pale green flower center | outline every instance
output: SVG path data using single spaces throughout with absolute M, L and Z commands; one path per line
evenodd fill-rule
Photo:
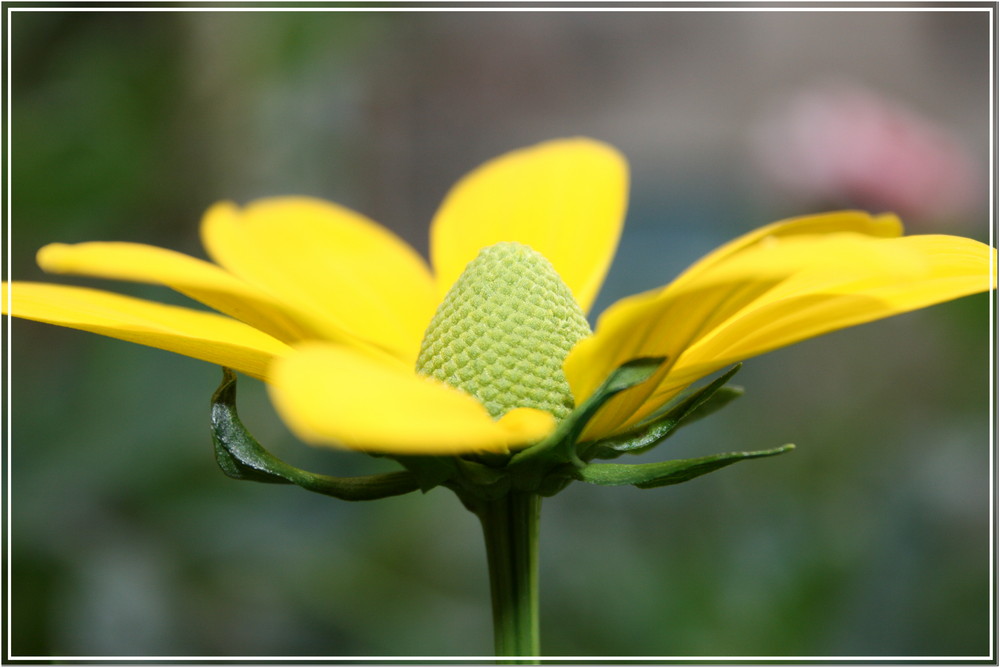
M 571 292 L 545 257 L 527 246 L 518 243 L 504 242 L 486 248 L 472 261 L 446 295 L 425 333 L 416 367 L 418 373 L 435 378 L 475 396 L 496 419 L 515 407 L 530 407 L 547 411 L 559 419 L 566 417 L 574 407 L 571 391 L 562 369 L 563 362 L 574 344 L 592 332 Z

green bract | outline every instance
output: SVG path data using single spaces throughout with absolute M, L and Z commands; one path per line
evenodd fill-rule
M 697 458 L 672 460 L 655 464 L 608 464 L 591 462 L 594 458 L 607 459 L 648 450 L 663 442 L 679 428 L 710 413 L 739 395 L 739 390 L 724 385 L 740 367 L 735 367 L 635 430 L 615 438 L 591 442 L 578 440 L 587 423 L 605 403 L 616 395 L 649 379 L 663 361 L 660 357 L 634 360 L 617 369 L 588 400 L 572 410 L 549 437 L 512 455 L 448 456 L 393 456 L 406 470 L 394 473 L 346 478 L 314 473 L 292 467 L 271 454 L 248 433 L 236 414 L 236 377 L 226 368 L 222 382 L 212 399 L 212 429 L 217 461 L 224 472 L 233 479 L 294 484 L 307 490 L 347 500 L 371 500 L 444 485 L 453 490 L 473 511 L 512 492 L 552 496 L 574 480 L 600 485 L 629 485 L 646 488 L 680 483 L 743 460 L 782 454 L 794 447 L 790 445 L 754 452 L 737 451 Z

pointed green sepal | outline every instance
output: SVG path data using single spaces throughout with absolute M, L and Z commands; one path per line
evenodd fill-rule
M 610 486 L 631 485 L 645 489 L 681 483 L 743 460 L 774 456 L 795 449 L 792 443 L 777 448 L 761 451 L 724 453 L 704 457 L 646 464 L 636 464 L 632 465 L 604 463 L 592 464 L 578 472 L 581 480 L 593 484 Z
M 516 489 L 535 490 L 540 489 L 545 474 L 565 464 L 570 464 L 581 469 L 585 464 L 579 457 L 577 440 L 588 422 L 605 403 L 617 394 L 648 380 L 666 359 L 662 357 L 632 359 L 613 371 L 597 390 L 567 417 L 559 423 L 555 431 L 543 441 L 517 453 L 512 457 L 508 468 L 522 479 L 514 481 Z
M 741 368 L 742 364 L 737 364 L 712 382 L 698 389 L 665 411 L 642 423 L 635 428 L 623 434 L 603 439 L 586 446 L 587 458 L 613 459 L 625 453 L 638 454 L 657 446 L 681 427 L 712 414 L 743 394 L 742 388 L 724 386 Z
M 408 493 L 419 488 L 417 480 L 409 471 L 354 477 L 336 477 L 308 472 L 289 465 L 264 449 L 245 428 L 238 416 L 236 408 L 236 375 L 230 370 L 223 367 L 223 380 L 213 396 L 211 413 L 212 433 L 217 462 L 224 473 L 233 479 L 284 484 L 294 484 L 310 491 L 350 501 L 371 500 Z
M 395 456 L 391 457 L 398 462 L 414 476 L 422 493 L 427 492 L 436 487 L 457 476 L 459 469 L 455 458 L 451 457 L 431 456 Z

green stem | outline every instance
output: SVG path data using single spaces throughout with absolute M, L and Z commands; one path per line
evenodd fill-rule
M 484 503 L 478 513 L 483 529 L 487 552 L 494 625 L 495 652 L 497 656 L 533 657 L 539 655 L 538 588 L 538 533 L 541 499 L 536 493 L 511 492 L 499 499 Z M 530 663 L 530 661 L 508 661 L 508 663 Z

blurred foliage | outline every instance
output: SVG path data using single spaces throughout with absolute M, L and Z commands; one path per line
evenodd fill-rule
M 824 73 L 860 76 L 917 102 L 984 140 L 987 130 L 985 49 L 987 14 L 567 14 L 112 12 L 17 11 L 11 15 L 12 275 L 38 281 L 32 254 L 44 242 L 101 239 L 139 240 L 200 255 L 196 221 L 210 202 L 294 192 L 328 197 L 382 220 L 422 249 L 432 209 L 454 179 L 486 157 L 551 136 L 589 133 L 615 143 L 633 160 L 633 199 L 622 247 L 595 313 L 618 297 L 662 284 L 701 253 L 758 223 L 797 212 L 765 200 L 739 157 L 740 128 L 782 88 Z M 794 455 L 741 465 L 685 486 L 646 491 L 574 485 L 545 504 L 542 533 L 543 650 L 555 656 L 787 655 L 932 656 L 985 655 L 989 649 L 989 509 L 988 300 L 981 296 L 802 344 L 748 363 L 739 378 L 748 396 L 670 441 L 671 457 L 798 443 Z M 215 469 L 208 429 L 208 399 L 220 380 L 217 368 L 162 352 L 33 323 L 15 322 L 11 329 L 11 652 L 32 656 L 191 655 L 482 655 L 492 646 L 484 556 L 475 519 L 443 489 L 364 505 L 338 502 L 292 488 L 234 482 Z M 259 383 L 241 383 L 240 413 L 261 442 L 295 466 L 344 475 L 386 470 L 381 459 L 302 447 L 277 420 Z M 942 230 L 986 238 L 984 217 Z M 125 286 L 132 294 L 183 302 L 163 289 Z

